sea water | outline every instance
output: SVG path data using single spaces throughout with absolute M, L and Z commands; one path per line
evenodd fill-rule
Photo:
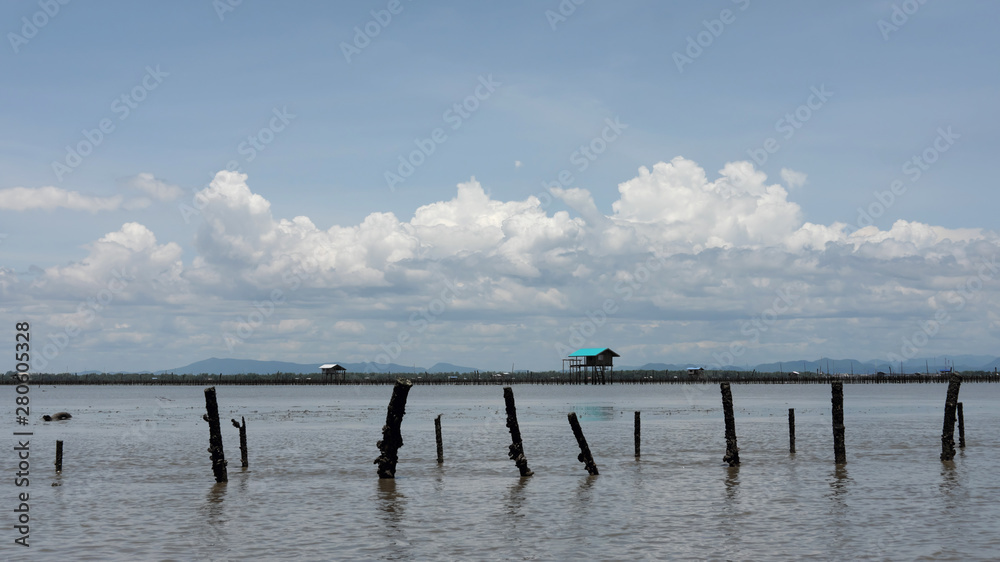
M 217 386 L 229 482 L 216 485 L 211 469 L 203 387 L 172 386 L 31 386 L 31 424 L 8 429 L 30 432 L 30 486 L 15 487 L 18 442 L 12 435 L 3 457 L 5 524 L 0 558 L 46 560 L 236 560 L 259 559 L 352 560 L 779 559 L 964 560 L 1000 557 L 1000 480 L 995 476 L 1000 458 L 1000 384 L 964 384 L 961 390 L 968 444 L 951 463 L 939 461 L 946 385 L 844 385 L 847 465 L 834 465 L 829 384 L 732 385 L 742 466 L 730 468 L 721 461 L 726 449 L 719 385 L 667 384 L 659 385 L 555 386 L 517 385 L 513 387 L 526 458 L 534 476 L 522 479 L 507 453 L 510 441 L 501 386 L 415 386 L 409 393 L 395 480 L 378 480 L 374 463 L 392 386 Z M 601 475 L 587 475 L 567 419 L 567 412 L 576 411 Z M 15 544 L 17 494 L 30 491 L 30 547 Z M 250 468 L 241 469 L 238 432 L 228 420 L 246 418 Z M 442 415 L 444 464 L 436 463 L 434 417 Z M 788 453 L 787 409 L 795 408 L 797 453 Z M 641 458 L 634 458 L 633 412 L 641 411 Z M 42 422 L 41 414 L 66 410 L 74 416 L 67 422 Z M 64 440 L 63 473 L 54 472 L 55 440 Z M 13 415 L 14 387 L 1 391 Z

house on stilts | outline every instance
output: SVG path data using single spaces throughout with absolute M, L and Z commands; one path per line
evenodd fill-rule
M 321 365 L 320 368 L 322 374 L 326 376 L 326 383 L 341 382 L 345 382 L 347 368 L 335 363 Z
M 589 384 L 605 384 L 613 382 L 613 358 L 621 356 L 608 348 L 582 348 L 572 353 L 568 357 L 563 359 L 563 373 L 568 371 L 575 383 Z

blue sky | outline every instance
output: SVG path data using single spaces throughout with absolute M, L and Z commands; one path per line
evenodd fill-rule
M 63 4 L 43 1 L 0 5 L 4 86 L 0 100 L 0 310 L 10 323 L 27 318 L 50 346 L 49 370 L 169 368 L 211 356 L 346 362 L 383 359 L 427 366 L 439 360 L 488 368 L 557 368 L 564 347 L 606 345 L 623 354 L 623 362 L 749 363 L 797 358 L 997 353 L 1000 324 L 994 156 L 998 148 L 996 7 L 988 3 L 902 2 L 797 3 L 732 0 L 703 3 L 553 1 L 492 4 L 424 1 L 329 3 L 212 2 Z

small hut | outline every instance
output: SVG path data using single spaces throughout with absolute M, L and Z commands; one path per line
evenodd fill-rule
M 322 374 L 326 376 L 327 382 L 344 382 L 347 369 L 339 364 L 332 363 L 319 366 Z
M 592 384 L 613 382 L 613 358 L 621 356 L 608 348 L 581 348 L 571 354 L 563 360 L 563 367 L 564 371 L 568 368 L 571 375 L 575 375 L 578 382 L 588 383 L 588 375 Z

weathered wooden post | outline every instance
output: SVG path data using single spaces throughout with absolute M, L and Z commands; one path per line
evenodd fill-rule
M 443 464 L 443 444 L 442 440 L 441 417 L 440 413 L 435 419 L 435 433 L 436 441 L 437 457 L 437 461 L 439 464 Z
M 725 423 L 726 453 L 723 460 L 728 463 L 731 468 L 740 465 L 735 427 L 734 413 L 732 397 L 730 385 L 728 382 L 721 382 L 720 386 L 723 404 Z
M 789 439 L 789 453 L 795 453 L 795 418 L 794 409 L 790 408 L 788 411 Z
M 248 454 L 247 445 L 246 426 L 245 417 L 241 417 L 242 425 L 234 419 L 231 419 L 233 426 L 239 429 L 240 445 L 242 468 L 248 468 Z
M 640 458 L 640 442 L 641 438 L 640 415 L 640 411 L 634 411 L 634 440 L 635 456 L 637 459 Z
M 524 453 L 522 440 L 516 415 L 516 409 L 513 395 L 512 388 L 508 386 L 503 388 L 507 416 L 506 425 L 509 429 L 512 441 L 510 446 L 508 455 L 515 463 L 522 477 L 532 476 L 533 472 L 529 468 Z
M 403 444 L 400 431 L 401 422 L 405 412 L 405 406 L 408 393 L 412 386 L 412 382 L 405 379 L 397 379 L 394 386 L 387 413 L 386 422 L 383 428 L 383 438 L 376 443 L 381 452 L 380 456 L 373 462 L 379 466 L 377 470 L 379 478 L 394 478 L 398 458 L 397 451 Z
M 57 474 L 60 474 L 62 470 L 63 448 L 63 440 L 56 440 L 56 451 L 55 470 Z
M 842 381 L 832 382 L 832 419 L 835 455 L 835 464 L 842 464 L 846 463 L 845 428 L 844 423 L 843 400 L 843 385 Z
M 960 401 L 957 404 L 958 427 L 959 433 L 959 448 L 965 448 L 965 437 L 964 416 L 963 405 Z
M 228 478 L 224 453 L 215 387 L 211 387 L 204 390 L 206 402 L 206 406 L 207 414 L 202 418 L 209 422 L 210 436 L 210 445 L 208 449 L 211 455 L 213 472 L 217 483 L 227 482 Z
M 598 475 L 599 471 L 594 461 L 575 412 L 568 413 L 568 419 L 581 451 L 580 455 L 578 455 L 578 460 L 584 463 L 589 474 L 594 475 Z
M 942 436 L 942 452 L 940 457 L 942 461 L 949 461 L 953 460 L 956 453 L 954 443 L 954 428 L 956 420 L 956 412 L 959 392 L 962 379 L 958 374 L 952 374 L 950 378 L 947 392 L 945 408 L 944 424 Z

